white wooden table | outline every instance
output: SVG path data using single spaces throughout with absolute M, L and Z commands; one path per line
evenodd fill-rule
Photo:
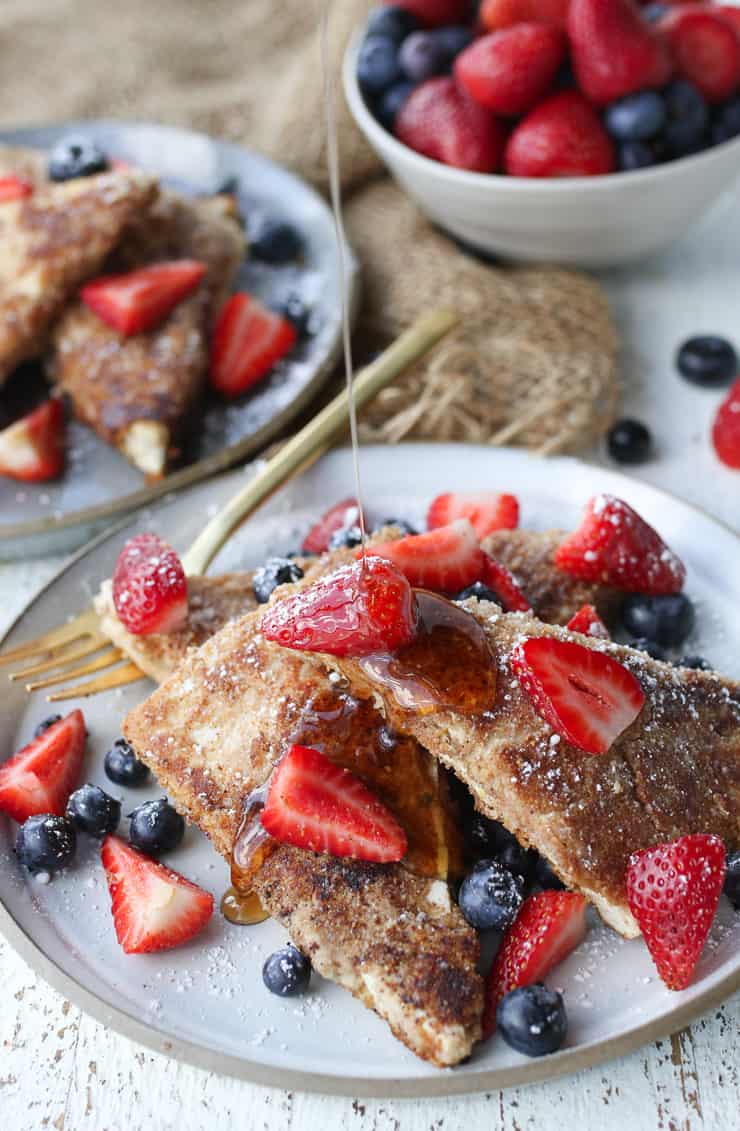
M 316 1131 L 345 1127 L 355 1131 L 542 1131 L 561 1127 L 575 1131 L 735 1131 L 740 1125 L 740 995 L 675 1037 L 576 1076 L 522 1089 L 444 1101 L 352 1100 L 269 1090 L 191 1068 L 143 1050 L 97 1024 L 41 982 L 0 939 L 0 1115 L 7 1131 L 168 1131 L 204 1131 L 223 1127 L 249 1131 Z M 695 390 L 677 379 L 671 361 L 678 340 L 692 332 L 724 332 L 740 349 L 740 320 L 737 305 L 740 233 L 734 224 L 738 200 L 728 195 L 693 235 L 670 255 L 639 270 L 604 276 L 625 341 L 626 411 L 650 423 L 659 448 L 656 459 L 635 473 L 684 497 L 740 530 L 740 474 L 722 470 L 712 455 L 706 436 L 719 395 Z M 61 566 L 60 558 L 39 562 L 0 566 L 0 629 L 10 620 L 37 588 Z

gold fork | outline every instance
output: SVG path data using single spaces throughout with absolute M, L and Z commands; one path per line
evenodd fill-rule
M 145 676 L 101 631 L 98 613 L 91 607 L 73 619 L 26 643 L 0 654 L 0 666 L 29 660 L 34 662 L 11 673 L 9 679 L 27 681 L 26 690 L 30 692 L 68 682 L 98 672 L 106 673 L 84 683 L 66 687 L 47 696 L 49 702 L 89 696 L 137 681 Z M 307 468 L 326 452 L 346 424 L 349 412 L 348 390 L 343 390 L 277 452 L 242 490 L 238 492 L 206 526 L 182 558 L 184 569 L 189 576 L 203 574 L 235 529 L 287 480 Z M 441 309 L 422 317 L 375 360 L 358 374 L 354 382 L 354 400 L 359 410 L 383 388 L 417 361 L 457 324 L 458 318 L 453 311 Z M 82 659 L 88 661 L 79 666 L 73 666 Z

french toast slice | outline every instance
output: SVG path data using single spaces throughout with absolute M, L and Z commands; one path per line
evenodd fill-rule
M 360 660 L 325 658 L 328 667 L 343 674 L 352 695 L 373 700 L 396 731 L 411 735 L 467 785 L 481 813 L 502 822 L 521 842 L 543 854 L 568 887 L 581 891 L 596 906 L 604 920 L 622 935 L 632 938 L 640 933 L 628 906 L 624 880 L 628 859 L 633 851 L 691 833 L 713 833 L 722 838 L 728 851 L 740 847 L 740 684 L 714 673 L 673 667 L 627 647 L 587 638 L 520 613 L 505 614 L 494 604 L 468 601 L 461 605 L 484 629 L 497 671 L 495 696 L 486 711 L 470 716 L 446 708 L 423 714 L 404 709 Z M 545 636 L 574 641 L 582 646 L 605 651 L 637 676 L 647 699 L 639 715 L 603 755 L 588 755 L 559 737 L 539 715 L 511 670 L 511 649 L 525 638 Z
M 155 180 L 137 171 L 104 173 L 59 184 L 40 185 L 29 197 L 3 203 L 0 212 L 0 385 L 20 362 L 39 357 L 46 349 L 51 328 L 82 282 L 98 273 L 131 219 L 149 206 L 157 191 Z
M 50 376 L 70 396 L 75 414 L 149 477 L 160 478 L 177 452 L 183 429 L 201 399 L 208 366 L 210 333 L 216 313 L 230 290 L 245 251 L 245 241 L 228 197 L 188 199 L 172 191 L 162 191 L 152 207 L 141 211 L 128 226 L 118 247 L 105 265 L 105 274 L 125 272 L 164 260 L 195 259 L 206 263 L 206 274 L 194 292 L 178 304 L 161 325 L 150 331 L 124 339 L 79 301 L 70 306 L 54 329 Z

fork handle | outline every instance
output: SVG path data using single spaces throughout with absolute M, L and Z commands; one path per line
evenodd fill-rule
M 307 468 L 326 452 L 347 422 L 349 414 L 349 399 L 346 388 L 287 442 L 205 527 L 182 559 L 185 571 L 189 576 L 203 574 L 235 529 L 284 483 L 298 472 Z M 355 403 L 358 410 L 365 406 L 377 393 L 425 354 L 458 323 L 458 315 L 452 310 L 440 309 L 420 318 L 375 360 L 358 374 L 353 383 Z

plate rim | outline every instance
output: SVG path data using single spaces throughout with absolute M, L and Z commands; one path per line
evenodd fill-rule
M 169 493 L 208 479 L 258 455 L 271 441 L 277 439 L 317 395 L 341 360 L 343 346 L 340 326 L 331 349 L 308 383 L 292 401 L 254 433 L 186 467 L 179 468 L 156 483 L 147 484 L 116 499 L 72 511 L 60 517 L 50 516 L 0 525 L 0 551 L 15 540 L 40 537 L 91 525 L 122 515 L 129 515 Z M 331 219 L 331 210 L 327 202 L 314 187 L 292 170 L 244 144 L 214 135 L 164 122 L 125 119 L 91 118 L 26 124 L 0 129 L 0 145 L 19 144 L 19 136 L 31 131 L 54 130 L 76 131 L 86 127 L 125 129 L 155 128 L 197 139 L 203 139 L 221 146 L 246 153 L 294 180 Z M 362 291 L 361 264 L 351 244 L 345 237 L 345 279 L 350 324 L 354 329 L 359 313 Z
M 663 1015 L 626 1030 L 616 1037 L 604 1038 L 504 1068 L 486 1068 L 464 1075 L 450 1070 L 417 1077 L 354 1077 L 274 1066 L 208 1048 L 196 1042 L 170 1035 L 137 1019 L 126 1010 L 109 1004 L 58 966 L 15 919 L 0 898 L 0 934 L 35 973 L 81 1010 L 113 1031 L 153 1051 L 198 1068 L 261 1085 L 321 1094 L 367 1098 L 421 1098 L 482 1093 L 557 1078 L 612 1061 L 651 1042 L 669 1037 L 726 1000 L 740 988 L 740 964 L 690 1000 Z M 606 474 L 627 484 L 635 483 L 667 502 L 687 508 L 722 529 L 740 545 L 740 532 L 702 508 L 661 487 L 568 455 L 546 460 Z M 127 515 L 77 550 L 30 598 L 0 637 L 0 648 L 38 599 L 97 547 L 117 535 L 136 519 Z M 492 455 L 498 450 L 482 444 L 421 442 L 391 445 L 397 449 L 422 455 L 441 450 L 464 449 Z M 387 451 L 389 445 L 363 444 L 362 451 Z M 533 459 L 524 449 L 499 449 Z M 351 451 L 344 445 L 331 450 L 330 455 Z

